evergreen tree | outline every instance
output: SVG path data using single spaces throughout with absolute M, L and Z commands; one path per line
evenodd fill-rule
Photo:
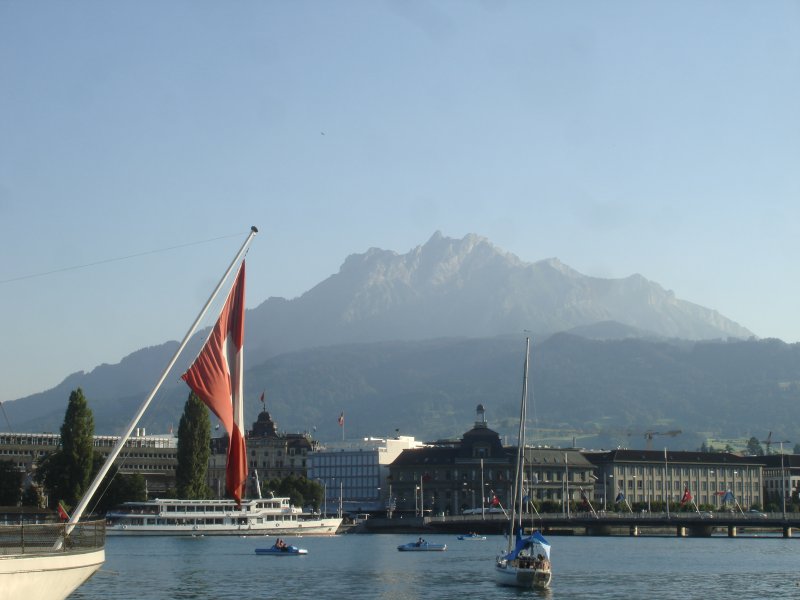
M 764 451 L 758 439 L 754 436 L 748 440 L 747 447 L 747 453 L 752 456 L 764 456 Z
M 61 430 L 61 449 L 46 456 L 39 464 L 36 475 L 37 479 L 44 484 L 48 494 L 50 507 L 55 507 L 61 499 L 69 507 L 74 507 L 83 493 L 88 487 L 93 470 L 94 454 L 93 436 L 94 432 L 94 419 L 81 389 L 79 388 L 71 393 Z
M 211 497 L 211 491 L 208 486 L 207 481 L 208 464 L 211 452 L 210 445 L 210 421 L 207 407 L 192 391 L 185 404 L 184 411 L 179 422 L 176 478 L 177 494 L 180 499 L 204 499 Z
M 10 460 L 0 460 L 0 506 L 17 506 L 20 500 L 21 490 L 22 474 Z
M 79 388 L 71 393 L 64 421 L 61 428 L 61 440 L 63 459 L 63 467 L 65 471 L 65 488 L 62 492 L 62 499 L 69 507 L 74 507 L 90 484 L 93 469 L 94 449 L 93 439 L 94 433 L 94 422 L 93 415 L 84 396 L 82 389 Z

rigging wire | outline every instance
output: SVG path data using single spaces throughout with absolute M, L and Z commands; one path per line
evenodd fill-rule
M 6 279 L 0 279 L 0 285 L 30 279 L 37 278 L 59 273 L 86 268 L 94 266 L 136 258 L 148 255 L 171 251 L 177 249 L 208 243 L 224 239 L 241 236 L 241 232 L 239 233 L 226 235 L 208 239 L 190 242 L 173 246 L 146 251 L 119 257 L 115 257 L 82 264 L 78 265 L 74 265 L 53 270 L 19 276 Z
M 14 431 L 10 421 L 3 405 L 3 401 L 0 401 L 0 410 L 2 410 L 3 415 L 8 425 L 9 429 L 9 433 L 14 433 Z

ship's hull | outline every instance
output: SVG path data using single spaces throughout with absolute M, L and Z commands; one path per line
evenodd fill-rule
M 27 554 L 6 556 L 0 555 L 0 600 L 63 600 L 97 571 L 105 561 L 105 550 L 101 549 L 81 552 L 65 552 L 54 554 Z

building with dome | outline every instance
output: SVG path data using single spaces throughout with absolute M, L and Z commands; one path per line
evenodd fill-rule
M 251 429 L 245 433 L 246 447 L 248 458 L 248 472 L 249 480 L 246 494 L 255 496 L 255 489 L 250 488 L 257 472 L 258 481 L 263 482 L 272 479 L 280 479 L 290 476 L 307 477 L 307 458 L 317 444 L 308 433 L 280 433 L 268 410 L 263 410 L 259 414 Z M 228 436 L 224 436 L 212 439 L 212 454 L 209 461 L 208 482 L 211 489 L 219 498 L 225 497 L 225 475 L 228 441 Z
M 516 447 L 504 447 L 498 433 L 488 427 L 485 407 L 481 404 L 476 407 L 476 419 L 472 427 L 457 440 L 442 440 L 421 448 L 406 450 L 390 465 L 390 477 L 395 491 L 397 512 L 401 514 L 430 515 L 456 515 L 465 511 L 498 510 L 509 506 L 513 491 L 516 454 Z M 578 450 L 528 447 L 524 450 L 526 479 L 530 482 L 530 494 L 533 499 L 560 501 L 567 497 L 573 500 L 579 500 L 584 489 L 591 493 L 595 482 L 591 475 L 594 467 Z

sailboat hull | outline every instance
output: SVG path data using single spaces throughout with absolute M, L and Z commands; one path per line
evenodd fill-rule
M 545 589 L 549 588 L 552 574 L 550 570 L 526 568 L 520 568 L 512 565 L 505 561 L 498 561 L 495 567 L 495 580 L 497 584 L 507 586 L 532 589 Z
M 54 522 L 0 526 L 0 596 L 0 600 L 63 600 L 98 570 L 105 561 L 105 520 L 82 521 L 73 526 Z
M 97 571 L 105 561 L 105 552 L 103 548 L 84 552 L 50 554 L 0 555 L 0 600 L 63 600 Z

